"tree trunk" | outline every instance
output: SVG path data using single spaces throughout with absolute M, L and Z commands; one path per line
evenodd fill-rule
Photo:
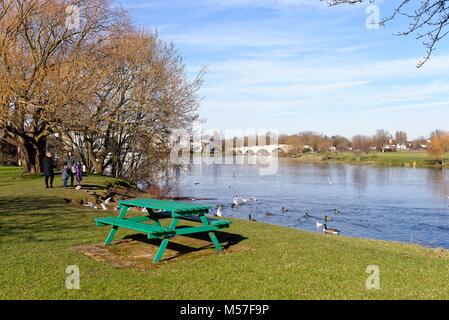
M 103 167 L 102 163 L 99 163 L 96 158 L 93 149 L 93 145 L 91 141 L 86 141 L 88 158 L 89 158 L 90 162 L 94 169 L 96 174 L 101 175 L 103 175 Z
M 46 140 L 47 139 L 43 138 L 36 142 L 34 139 L 27 137 L 21 137 L 19 136 L 15 138 L 5 138 L 5 142 L 6 141 L 15 146 L 20 150 L 20 162 L 23 168 L 25 173 L 42 173 L 42 160 L 45 155 L 46 147 Z

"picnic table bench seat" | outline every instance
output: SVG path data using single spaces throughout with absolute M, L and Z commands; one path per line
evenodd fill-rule
M 136 220 L 131 218 L 129 219 L 123 219 L 112 216 L 108 217 L 102 218 L 96 218 L 96 225 L 98 226 L 109 225 L 131 229 L 145 233 L 149 236 L 153 235 L 158 237 L 159 236 L 163 236 L 167 234 L 172 234 L 168 229 L 160 226 L 156 226 L 144 223 L 137 222 Z
M 122 200 L 117 204 L 120 211 L 117 217 L 112 216 L 96 218 L 96 226 L 104 226 L 108 225 L 112 226 L 108 236 L 105 241 L 105 245 L 109 245 L 112 241 L 119 227 L 135 230 L 146 234 L 149 239 L 162 238 L 161 244 L 153 259 L 154 264 L 159 262 L 170 238 L 180 235 L 184 235 L 207 232 L 210 239 L 218 251 L 222 251 L 222 247 L 216 237 L 214 231 L 229 227 L 231 222 L 226 220 L 207 218 L 206 215 L 211 207 L 207 205 L 202 205 L 170 200 L 142 199 L 135 199 L 131 200 Z M 124 218 L 127 212 L 130 207 L 136 207 L 145 208 L 149 214 L 143 216 L 139 216 Z M 201 223 L 201 226 L 193 226 L 177 227 L 178 220 L 188 220 Z M 162 218 L 171 218 L 170 224 L 166 227 L 162 226 L 158 220 Z

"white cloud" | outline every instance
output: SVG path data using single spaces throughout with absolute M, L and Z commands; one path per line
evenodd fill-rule
M 211 82 L 206 81 L 206 85 L 202 92 L 206 97 L 203 110 L 211 111 L 225 108 L 231 112 L 264 110 L 273 114 L 298 114 L 321 110 L 327 113 L 344 115 L 362 112 L 376 112 L 382 110 L 412 109 L 447 105 L 447 92 L 449 92 L 449 82 L 446 77 L 449 71 L 449 56 L 438 56 L 424 68 L 417 70 L 413 59 L 397 60 L 389 60 L 367 63 L 342 65 L 341 63 L 321 65 L 318 60 L 309 65 L 297 61 L 285 62 L 263 60 L 243 61 L 239 60 L 217 63 L 209 66 Z

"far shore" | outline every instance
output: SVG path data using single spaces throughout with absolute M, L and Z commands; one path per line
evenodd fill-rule
M 346 163 L 353 164 L 374 165 L 383 166 L 406 167 L 415 168 L 419 167 L 424 168 L 449 168 L 449 154 L 443 157 L 443 166 L 441 163 L 440 159 L 425 152 L 386 152 L 384 153 L 378 152 L 358 154 L 349 152 L 335 152 L 331 153 L 308 153 L 292 157 L 296 160 L 301 162 L 326 163 Z
M 449 168 L 449 154 L 445 155 L 441 158 L 435 156 L 423 151 L 380 152 L 356 153 L 347 151 L 345 152 L 328 152 L 324 153 L 320 152 L 311 152 L 293 155 L 289 154 L 279 154 L 279 157 L 286 158 L 290 158 L 300 162 L 309 163 L 343 163 L 359 165 L 374 165 L 386 167 L 430 168 L 441 169 Z M 224 152 L 213 155 L 211 156 L 232 156 L 232 154 L 228 154 Z M 201 153 L 192 153 L 191 156 L 205 156 Z

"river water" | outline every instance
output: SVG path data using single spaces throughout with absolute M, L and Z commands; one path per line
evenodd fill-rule
M 173 195 L 203 198 L 213 198 L 213 200 L 196 200 L 199 202 L 212 205 L 223 204 L 222 216 L 248 219 L 249 214 L 258 221 L 317 232 L 316 221 L 322 222 L 325 215 L 331 216 L 334 220 L 327 223 L 328 227 L 340 229 L 342 235 L 375 239 L 391 240 L 419 244 L 430 247 L 443 247 L 449 249 L 449 171 L 432 169 L 389 167 L 379 167 L 364 165 L 336 164 L 309 164 L 301 163 L 293 159 L 279 158 L 273 174 L 261 174 L 261 168 L 266 168 L 258 164 L 220 164 L 225 161 L 220 157 L 217 164 L 212 164 L 210 160 L 204 161 L 194 160 L 198 164 L 193 164 L 179 173 Z M 258 201 L 252 201 L 234 208 L 230 208 L 235 194 L 246 199 L 256 197 Z M 304 217 L 306 211 L 312 218 Z M 282 207 L 286 208 L 288 212 L 282 212 Z M 234 160 L 226 158 L 226 163 Z

